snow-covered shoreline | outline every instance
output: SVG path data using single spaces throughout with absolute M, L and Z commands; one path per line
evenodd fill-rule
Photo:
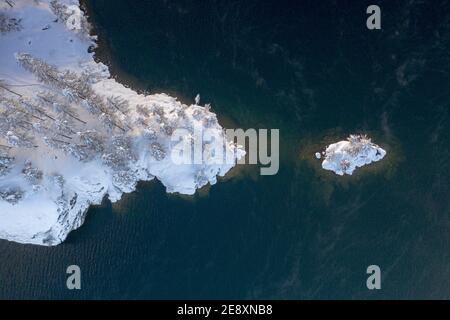
M 12 8 L 5 2 L 0 3 L 0 114 L 0 238 L 18 242 L 42 245 L 56 245 L 64 241 L 69 233 L 82 225 L 90 205 L 100 204 L 105 195 L 114 202 L 119 200 L 123 194 L 134 190 L 138 181 L 148 181 L 155 177 L 164 184 L 168 192 L 191 194 L 206 184 L 215 184 L 218 176 L 223 176 L 235 165 L 235 161 L 213 164 L 175 165 L 169 155 L 172 148 L 170 137 L 174 128 L 207 128 L 222 132 L 222 128 L 209 108 L 196 105 L 185 105 L 167 94 L 141 95 L 112 79 L 106 66 L 95 62 L 90 47 L 95 45 L 95 37 L 89 36 L 89 26 L 77 0 L 40 1 L 15 0 Z M 214 143 L 222 146 L 238 160 L 245 152 L 228 141 L 221 133 Z
M 352 175 L 355 169 L 383 159 L 386 154 L 386 151 L 377 145 L 371 142 L 371 139 L 364 135 L 350 135 L 347 140 L 337 142 L 329 145 L 323 153 L 316 153 L 316 158 L 321 159 L 323 154 L 324 158 L 322 165 L 323 169 L 332 171 L 341 176 L 345 174 Z

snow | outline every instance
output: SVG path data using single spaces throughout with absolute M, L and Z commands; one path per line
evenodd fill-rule
M 65 13 L 69 16 L 66 21 L 66 28 L 72 31 L 81 31 L 82 29 L 82 18 L 83 16 L 81 11 L 78 5 L 69 5 L 66 10 Z
M 64 241 L 69 233 L 83 224 L 89 206 L 101 203 L 105 196 L 115 203 L 125 193 L 134 191 L 138 181 L 149 181 L 156 177 L 166 188 L 167 192 L 193 195 L 199 187 L 215 184 L 218 176 L 224 176 L 245 153 L 241 147 L 227 141 L 222 128 L 208 106 L 199 106 L 200 96 L 196 97 L 194 105 L 185 105 L 167 94 L 141 95 L 112 79 L 106 66 L 95 62 L 89 48 L 95 44 L 95 37 L 88 34 L 89 26 L 76 0 L 49 1 L 15 0 L 13 8 L 0 1 L 0 14 L 21 25 L 0 33 L 0 123 L 0 238 L 23 243 L 42 245 L 57 245 Z M 217 163 L 175 164 L 170 156 L 173 145 L 170 134 L 173 129 L 180 127 L 192 131 L 196 128 L 208 128 L 219 133 L 214 141 L 215 146 L 232 154 L 232 161 Z M 109 106 L 108 110 L 93 114 L 99 106 Z M 86 83 L 88 88 L 73 88 Z M 77 90 L 89 96 L 82 97 Z M 109 121 L 111 128 L 104 125 Z
M 364 135 L 350 135 L 347 140 L 335 143 L 328 146 L 325 151 L 325 157 L 322 163 L 322 168 L 326 170 L 330 170 L 341 176 L 345 174 L 351 175 L 357 167 L 361 167 L 380 160 L 386 155 L 386 151 L 377 145 L 371 142 L 371 139 Z

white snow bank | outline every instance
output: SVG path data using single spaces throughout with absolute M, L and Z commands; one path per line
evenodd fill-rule
M 158 178 L 169 192 L 192 194 L 204 185 L 217 183 L 217 176 L 224 176 L 245 153 L 242 149 L 227 141 L 215 115 L 207 108 L 197 105 L 185 105 L 165 94 L 141 95 L 110 78 L 108 67 L 95 61 L 89 47 L 94 45 L 95 37 L 88 36 L 89 25 L 76 0 L 49 1 L 14 0 L 12 8 L 4 2 L 0 2 L 0 16 L 6 29 L 0 32 L 0 238 L 18 242 L 42 245 L 56 245 L 64 241 L 69 233 L 80 226 L 90 205 L 99 204 L 106 195 L 112 201 L 118 201 L 123 193 L 134 191 L 137 181 Z M 171 131 L 177 128 L 199 128 L 215 130 L 220 133 L 214 144 L 231 152 L 233 161 L 215 164 L 203 163 L 188 165 L 176 165 L 169 156 L 172 150 Z
M 377 145 L 371 142 L 371 140 L 364 135 L 352 135 L 345 141 L 341 141 L 328 146 L 325 151 L 325 157 L 322 163 L 322 168 L 332 171 L 339 175 L 347 174 L 351 175 L 355 169 L 382 159 L 386 155 L 386 151 Z

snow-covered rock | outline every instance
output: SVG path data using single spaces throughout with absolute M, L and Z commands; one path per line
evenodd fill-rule
M 322 168 L 332 171 L 339 175 L 347 174 L 351 175 L 355 169 L 382 159 L 386 155 L 386 151 L 377 145 L 371 142 L 371 139 L 364 135 L 350 135 L 347 140 L 335 143 L 328 146 L 325 151 L 325 157 L 322 163 Z
M 112 79 L 106 66 L 94 61 L 91 47 L 95 45 L 95 37 L 89 35 L 89 26 L 77 0 L 15 0 L 12 7 L 4 1 L 0 1 L 0 19 L 2 23 L 0 40 L 0 238 L 18 242 L 42 245 L 56 245 L 64 241 L 70 232 L 82 225 L 90 205 L 100 204 L 105 195 L 113 202 L 119 200 L 123 193 L 133 191 L 138 181 L 158 178 L 169 192 L 192 194 L 204 185 L 217 183 L 217 176 L 224 176 L 246 152 L 227 140 L 213 112 L 207 107 L 183 104 L 173 97 L 163 94 L 145 95 L 139 94 Z M 178 127 L 190 132 L 208 128 L 219 133 L 213 143 L 215 147 L 222 148 L 232 155 L 232 161 L 212 163 L 177 164 L 172 161 L 171 152 L 174 148 L 171 134 Z M 205 159 L 212 156 L 206 152 Z

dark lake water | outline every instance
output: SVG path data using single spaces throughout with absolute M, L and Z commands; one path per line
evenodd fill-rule
M 99 37 L 97 59 L 108 64 L 115 77 L 139 91 L 170 93 L 189 103 L 200 92 L 203 102 L 211 102 L 223 126 L 235 128 L 280 128 L 280 172 L 274 176 L 259 176 L 255 167 L 238 167 L 227 179 L 189 199 L 167 194 L 159 182 L 142 183 L 137 190 L 116 204 L 105 203 L 90 210 L 86 223 L 62 245 L 52 248 L 23 245 L 0 241 L 0 298 L 115 298 L 183 299 L 204 298 L 348 299 L 363 298 L 450 298 L 450 157 L 449 153 L 450 63 L 450 1 L 376 1 L 382 9 L 382 30 L 369 31 L 366 27 L 366 7 L 374 1 L 206 1 L 156 0 L 152 1 L 86 0 L 84 4 Z M 354 131 L 367 133 L 389 153 L 383 161 L 359 170 L 352 177 L 338 177 L 319 168 L 320 163 L 313 159 L 314 152 L 331 142 L 341 140 Z M 74 292 L 65 289 L 66 266 L 78 264 L 82 271 L 82 290 Z M 369 291 L 366 287 L 366 267 L 373 264 L 381 266 L 382 290 Z

